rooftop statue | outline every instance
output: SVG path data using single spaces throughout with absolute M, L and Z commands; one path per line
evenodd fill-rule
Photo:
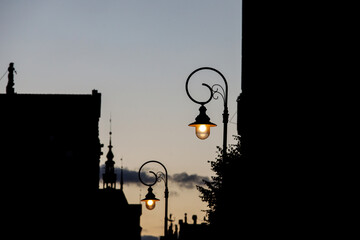
M 16 93 L 14 91 L 14 71 L 17 75 L 17 73 L 14 67 L 14 63 L 12 61 L 9 65 L 8 70 L 8 83 L 6 89 L 6 93 L 8 94 L 12 94 Z

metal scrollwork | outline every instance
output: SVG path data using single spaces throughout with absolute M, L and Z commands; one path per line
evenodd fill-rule
M 138 173 L 139 179 L 143 184 L 149 187 L 153 186 L 154 185 L 162 180 L 166 183 L 167 183 L 167 171 L 164 165 L 157 161 L 153 160 L 152 160 L 143 164 L 140 168 Z M 149 171 L 154 177 L 155 178 L 153 182 L 151 183 L 146 183 L 141 177 L 141 171 L 144 166 L 149 163 L 157 163 L 161 165 L 165 170 L 166 174 L 162 173 L 164 172 L 159 172 L 155 173 L 154 171 Z
M 212 87 L 213 93 L 213 97 L 216 101 L 218 99 L 218 95 L 217 97 L 216 94 L 220 95 L 225 103 L 225 94 L 226 94 L 224 89 L 221 85 L 217 84 L 214 84 Z M 222 91 L 223 92 L 219 92 L 219 87 Z
M 185 84 L 187 94 L 190 99 L 194 102 L 201 105 L 204 105 L 208 103 L 213 99 L 217 100 L 218 98 L 217 94 L 221 96 L 224 101 L 224 105 L 228 105 L 227 104 L 228 86 L 225 78 L 222 74 L 222 73 L 217 70 L 213 68 L 207 67 L 203 67 L 195 70 L 189 75 L 186 81 L 186 86 Z M 195 100 L 190 94 L 189 90 L 188 89 L 188 83 L 190 79 L 196 72 L 200 71 L 202 70 L 210 70 L 214 71 L 220 75 L 224 81 L 225 85 L 225 89 L 220 85 L 219 84 L 215 84 L 211 87 L 207 84 L 206 83 L 202 83 L 202 85 L 208 88 L 210 92 L 210 96 L 208 100 L 203 102 Z M 221 92 L 218 90 L 221 89 Z

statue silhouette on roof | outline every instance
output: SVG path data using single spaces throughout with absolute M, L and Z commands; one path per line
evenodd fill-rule
M 14 71 L 17 75 L 17 73 L 14 67 L 14 63 L 12 61 L 9 65 L 8 70 L 8 83 L 6 89 L 6 93 L 9 94 L 13 94 L 15 93 L 14 88 Z

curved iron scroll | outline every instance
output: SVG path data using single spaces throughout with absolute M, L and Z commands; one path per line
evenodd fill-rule
M 222 73 L 215 69 L 210 67 L 203 67 L 195 70 L 189 75 L 186 81 L 186 86 L 185 84 L 187 94 L 190 99 L 194 102 L 201 105 L 204 105 L 210 102 L 212 98 L 217 99 L 218 99 L 218 97 L 213 95 L 218 94 L 223 98 L 224 102 L 224 105 L 228 105 L 227 104 L 228 86 L 225 78 Z M 221 85 L 217 84 L 216 84 L 211 87 L 207 84 L 206 83 L 202 83 L 202 85 L 207 87 L 208 88 L 210 92 L 210 96 L 208 100 L 203 102 L 195 100 L 190 94 L 188 88 L 188 83 L 190 79 L 196 72 L 197 72 L 203 70 L 210 70 L 214 71 L 220 75 L 224 81 L 225 85 L 225 91 L 224 89 Z M 214 90 L 215 87 L 219 87 L 222 89 L 222 93 L 217 90 L 219 90 L 218 88 Z
M 145 162 L 140 168 L 138 173 L 139 179 L 143 184 L 149 187 L 153 186 L 154 185 L 158 182 L 162 180 L 166 183 L 164 184 L 167 185 L 167 170 L 164 165 L 160 162 L 155 160 L 152 160 Z M 165 175 L 164 177 L 164 173 L 160 172 L 156 173 L 152 171 L 149 171 L 149 173 L 153 174 L 155 178 L 154 182 L 152 183 L 147 183 L 143 181 L 140 174 L 143 167 L 147 164 L 149 164 L 150 163 L 157 163 L 161 165 L 164 169 L 165 171 Z

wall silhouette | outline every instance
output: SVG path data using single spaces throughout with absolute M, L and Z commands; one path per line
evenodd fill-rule
M 319 197 L 321 190 L 327 187 L 329 178 L 321 176 L 329 164 L 320 154 L 314 155 L 323 139 L 317 138 L 313 122 L 316 118 L 317 105 L 309 95 L 309 88 L 315 96 L 321 98 L 313 84 L 320 79 L 331 79 L 332 70 L 327 61 L 320 57 L 318 47 L 328 40 L 319 36 L 318 26 L 331 18 L 323 18 L 322 13 L 331 11 L 323 11 L 323 5 L 313 3 L 309 4 L 288 3 L 270 1 L 261 3 L 247 0 L 243 0 L 242 69 L 242 90 L 239 109 L 239 132 L 241 136 L 241 160 L 235 168 L 239 169 L 238 178 L 232 179 L 234 196 L 232 201 L 228 197 L 228 202 L 235 202 L 231 210 L 229 203 L 229 218 L 225 220 L 233 236 L 237 234 L 244 238 L 260 239 L 272 237 L 285 239 L 298 237 L 303 238 L 320 234 L 323 238 L 326 231 L 332 233 L 337 226 L 331 229 L 323 228 L 324 222 L 329 223 L 323 216 L 328 216 L 327 212 L 334 205 L 326 205 L 328 199 Z M 327 71 L 319 71 L 321 65 L 328 67 Z M 234 197 L 237 193 L 239 198 Z
M 98 209 L 97 196 L 99 177 L 99 161 L 101 153 L 98 124 L 100 116 L 101 96 L 95 89 L 90 95 L 17 94 L 0 94 L 0 107 L 1 111 L 0 122 L 1 133 L 0 138 L 1 179 L 2 189 L 2 209 L 10 209 L 10 211 L 3 211 L 4 229 L 23 229 L 28 232 L 28 236 L 41 237 L 52 231 L 64 236 L 73 235 L 83 236 L 92 232 L 87 232 L 89 228 L 96 229 L 98 222 Z
M 84 95 L 36 94 L 18 94 L 14 93 L 0 94 L 0 107 L 1 111 L 0 124 L 1 128 L 0 145 L 2 196 L 1 208 L 3 209 L 2 219 L 5 224 L 4 229 L 26 230 L 28 237 L 45 238 L 52 238 L 49 233 L 65 238 L 76 237 L 82 239 L 97 236 L 108 238 L 140 240 L 141 236 L 140 218 L 141 214 L 141 204 L 128 204 L 122 188 L 116 189 L 114 184 L 105 189 L 99 189 L 100 160 L 102 144 L 100 144 L 98 127 L 101 109 L 101 94 L 94 90 L 92 94 Z M 111 142 L 109 146 L 108 160 L 112 161 Z M 12 231 L 9 236 L 17 237 Z
M 106 238 L 140 240 L 142 228 L 140 226 L 140 217 L 142 213 L 142 208 L 141 204 L 129 204 L 122 189 L 108 188 L 104 189 L 100 189 L 98 196 L 98 209 L 100 213 L 97 227 L 101 233 L 101 237 Z

